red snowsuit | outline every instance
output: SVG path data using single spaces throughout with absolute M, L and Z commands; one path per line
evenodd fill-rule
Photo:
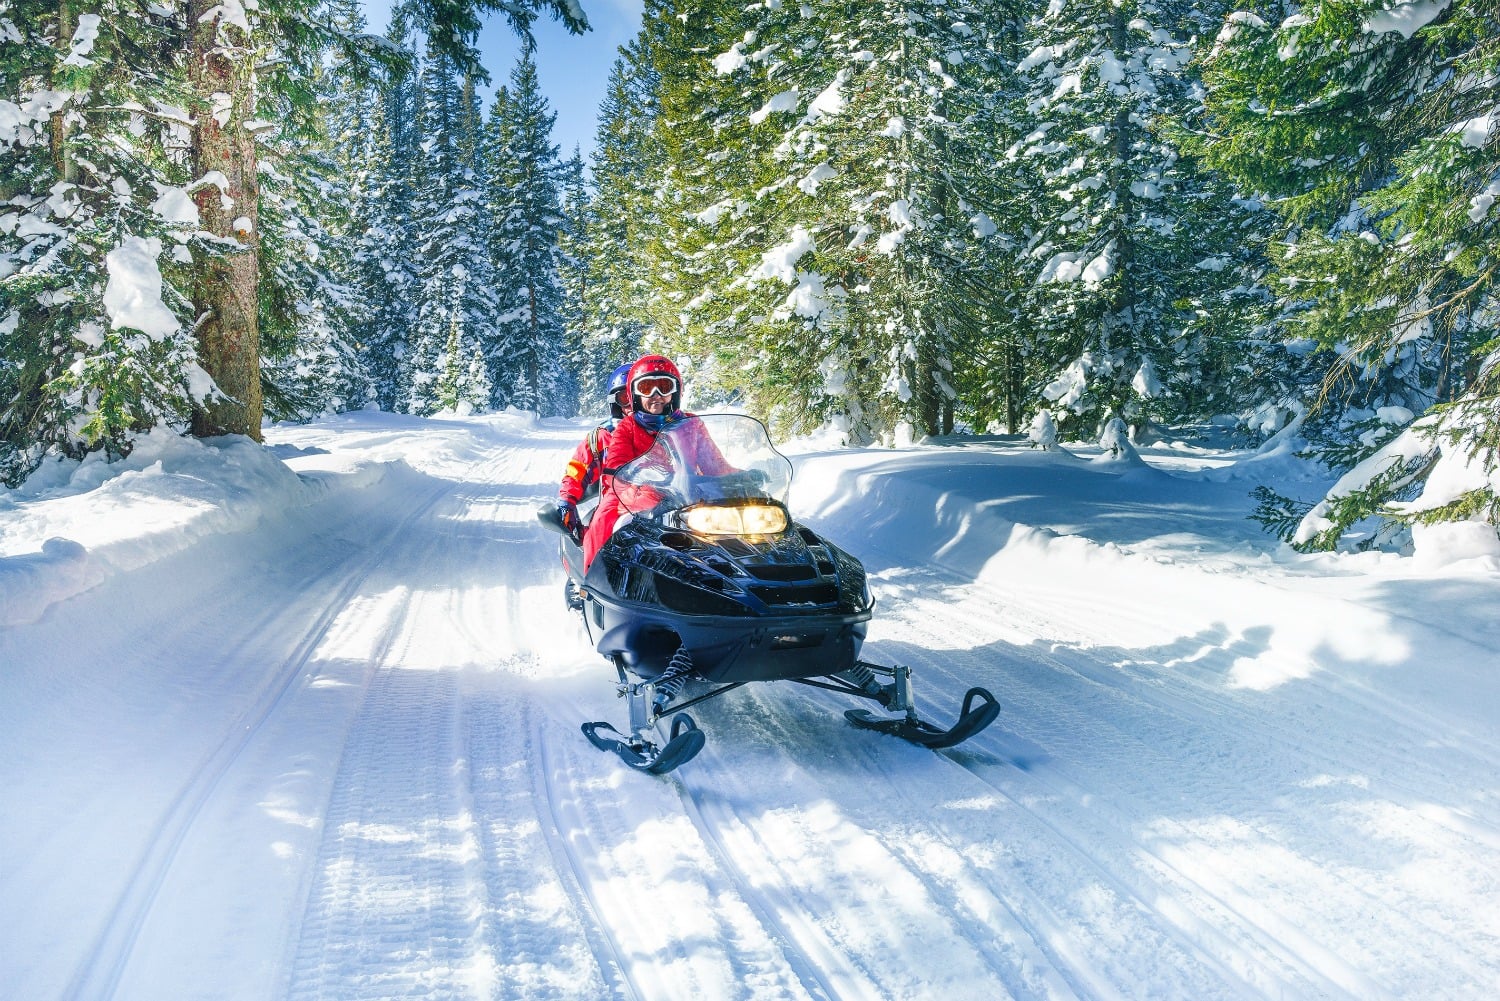
M 615 478 L 612 473 L 650 450 L 658 434 L 643 426 L 630 414 L 615 427 L 607 446 L 608 470 L 601 483 L 601 500 L 584 538 L 583 546 L 585 572 L 592 563 L 594 557 L 611 535 L 620 515 L 620 498 L 615 489 Z M 722 475 L 735 471 L 724 458 L 702 424 L 693 414 L 677 411 L 671 417 L 666 427 L 680 428 L 677 439 L 683 455 L 696 472 L 706 475 Z M 632 506 L 642 507 L 639 501 Z
M 599 483 L 604 468 L 607 445 L 613 429 L 610 425 L 602 425 L 590 431 L 578 445 L 566 467 L 559 489 L 559 498 L 576 505 L 588 495 L 589 488 Z

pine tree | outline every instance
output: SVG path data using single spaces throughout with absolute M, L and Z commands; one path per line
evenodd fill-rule
M 526 53 L 511 72 L 511 88 L 498 90 L 491 114 L 492 126 L 486 140 L 490 245 L 499 296 L 497 330 L 488 353 L 492 381 L 498 392 L 495 404 L 535 411 L 545 416 L 572 413 L 577 395 L 567 379 L 562 287 L 558 267 L 558 240 L 564 222 L 560 205 L 558 147 L 550 140 L 555 116 L 540 91 L 533 60 Z
M 493 393 L 482 349 L 472 336 L 467 335 L 455 316 L 451 322 L 448 340 L 434 367 L 441 373 L 435 381 L 433 396 L 435 409 L 465 414 L 487 408 Z
M 260 160 L 270 140 L 271 118 L 299 143 L 311 137 L 302 127 L 316 118 L 315 87 L 330 46 L 370 59 L 372 49 L 346 30 L 348 1 L 168 4 L 107 0 L 90 6 L 5 0 L 0 13 L 0 204 L 0 435 L 0 478 L 15 483 L 49 452 L 75 456 L 96 448 L 117 456 L 146 427 L 190 425 L 200 436 L 234 431 L 258 437 L 260 421 L 262 307 L 273 324 L 290 318 L 291 284 L 303 284 L 331 310 L 339 298 L 316 267 L 297 277 L 293 248 L 325 239 L 302 213 L 317 212 L 296 184 L 300 171 L 282 170 L 263 224 Z M 402 7 L 467 66 L 477 66 L 478 11 L 496 6 L 461 0 L 422 0 Z M 508 0 L 500 8 L 523 36 L 538 12 L 558 17 L 576 32 L 587 25 L 573 0 Z M 289 326 L 269 331 L 274 366 L 300 355 L 328 359 L 326 348 L 293 346 Z M 342 338 L 334 311 L 307 327 L 313 338 Z M 263 252 L 272 254 L 272 280 L 263 285 Z
M 457 381 L 443 382 L 446 371 L 497 337 L 494 318 L 500 307 L 494 292 L 495 284 L 483 235 L 481 214 L 483 199 L 475 158 L 478 142 L 474 92 L 452 59 L 430 44 L 422 75 L 421 149 L 412 212 L 417 234 L 418 283 L 415 320 L 403 375 L 408 412 L 426 414 L 452 405 L 443 393 Z M 469 401 L 482 409 L 489 401 Z
M 593 217 L 581 150 L 575 147 L 572 157 L 562 165 L 560 177 L 560 218 L 557 253 L 559 282 L 562 293 L 560 312 L 564 333 L 565 368 L 565 398 L 575 402 L 564 411 L 567 416 L 596 411 L 597 389 L 609 371 L 601 375 L 588 352 L 584 331 L 592 291 L 586 239 Z
M 321 5 L 310 18 L 306 4 L 295 0 L 262 0 L 251 8 L 209 0 L 189 0 L 187 22 L 191 30 L 186 66 L 193 96 L 194 126 L 191 148 L 195 171 L 200 177 L 214 170 L 226 179 L 228 202 L 198 195 L 203 227 L 217 238 L 216 251 L 197 254 L 194 293 L 200 358 L 226 394 L 195 412 L 194 430 L 203 435 L 236 430 L 258 438 L 260 405 L 258 310 L 246 306 L 256 301 L 260 281 L 257 154 L 253 138 L 258 86 L 264 76 L 266 88 L 284 95 L 298 91 L 330 38 Z M 425 28 L 430 44 L 465 73 L 481 73 L 473 41 L 479 30 L 478 10 L 492 5 L 471 0 L 420 0 L 399 10 Z M 586 19 L 574 0 L 507 0 L 500 8 L 517 32 L 529 41 L 529 26 L 538 11 L 552 13 L 576 32 L 586 27 Z
M 671 307 L 684 313 L 689 352 L 705 361 L 702 378 L 725 393 L 740 387 L 762 408 L 799 427 L 834 418 L 858 441 L 951 429 L 957 395 L 951 354 L 954 337 L 983 325 L 970 300 L 949 290 L 983 282 L 969 272 L 969 246 L 984 233 L 968 195 L 979 179 L 962 175 L 958 147 L 971 140 L 960 123 L 995 73 L 995 33 L 1007 21 L 1003 5 L 985 0 L 957 3 L 892 2 L 767 5 L 740 13 L 701 10 L 664 12 L 661 51 L 663 141 L 673 162 L 658 270 L 672 289 Z M 711 58 L 685 66 L 673 62 L 672 52 L 706 48 Z
M 1042 394 L 1066 431 L 1070 424 L 1093 430 L 1114 414 L 1138 425 L 1160 420 L 1178 420 L 1212 406 L 1213 392 L 1201 388 L 1202 373 L 1211 359 L 1227 357 L 1213 349 L 1228 325 L 1204 326 L 1204 314 L 1232 313 L 1238 303 L 1221 298 L 1244 276 L 1236 249 L 1245 245 L 1243 226 L 1255 208 L 1190 160 L 1165 124 L 1194 120 L 1201 108 L 1190 65 L 1191 13 L 1165 4 L 1078 0 L 1033 18 L 1027 55 L 1018 68 L 1029 85 L 1021 115 L 1036 124 L 1006 155 L 1043 179 L 1031 234 L 1022 251 L 1033 280 L 1022 313 L 1038 327 L 1038 345 L 1053 372 Z
M 596 147 L 592 162 L 593 191 L 584 234 L 584 263 L 587 269 L 588 292 L 579 322 L 580 355 L 574 360 L 580 387 L 580 407 L 585 412 L 594 412 L 607 378 L 618 365 L 628 363 L 643 353 L 643 342 L 651 329 L 653 283 L 649 277 L 649 244 L 657 215 L 652 193 L 664 168 L 653 141 L 657 110 L 658 76 L 650 65 L 644 32 L 621 50 L 611 70 L 596 129 Z
M 0 88 L 5 114 L 0 116 L 0 480 L 15 485 L 49 453 L 77 457 L 99 448 L 112 458 L 128 452 L 136 434 L 159 424 L 183 429 L 210 385 L 194 359 L 184 263 L 199 220 L 187 187 L 190 177 L 177 151 L 188 122 L 181 84 L 165 70 L 182 26 L 167 10 L 143 3 L 103 3 L 82 14 L 70 5 L 19 2 L 0 6 Z
M 406 409 L 407 388 L 403 380 L 410 333 L 416 324 L 415 304 L 418 300 L 418 234 L 411 210 L 415 199 L 417 166 L 421 161 L 419 137 L 420 78 L 412 62 L 389 68 L 376 94 L 370 95 L 374 102 L 368 151 L 351 151 L 348 165 L 365 178 L 364 186 L 370 192 L 360 208 L 352 262 L 353 283 L 366 316 L 359 333 L 365 370 L 371 379 L 374 398 L 382 409 L 400 411 Z M 390 41 L 402 50 L 408 50 L 412 40 L 395 26 Z
M 285 124 L 262 143 L 261 242 L 263 261 L 260 302 L 263 363 L 261 378 L 267 415 L 273 419 L 299 419 L 363 406 L 372 393 L 355 334 L 367 316 L 356 286 L 354 231 L 358 209 L 368 201 L 371 117 L 375 94 L 364 57 L 335 49 L 329 62 L 317 65 L 307 88 L 284 100 L 275 118 Z M 364 19 L 358 4 L 348 0 L 331 0 L 325 4 L 330 29 L 349 40 L 364 36 Z
M 1281 339 L 1318 348 L 1325 361 L 1318 394 L 1321 456 L 1348 473 L 1291 534 L 1292 541 L 1311 548 L 1400 543 L 1391 521 L 1475 520 L 1500 523 L 1500 496 L 1492 482 L 1500 461 L 1500 404 L 1493 267 L 1500 221 L 1490 209 L 1500 191 L 1500 163 L 1493 144 L 1497 54 L 1491 41 L 1500 27 L 1490 4 L 1463 1 L 1391 11 L 1367 1 L 1300 12 L 1272 27 L 1251 13 L 1231 16 L 1207 65 L 1215 140 L 1208 149 L 1219 165 L 1270 197 L 1291 228 L 1277 260 Z M 1295 54 L 1297 73 L 1286 73 L 1287 54 Z

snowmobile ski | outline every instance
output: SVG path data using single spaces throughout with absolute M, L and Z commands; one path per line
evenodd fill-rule
M 686 713 L 679 713 L 673 718 L 669 741 L 658 749 L 648 741 L 633 742 L 607 722 L 592 722 L 583 724 L 581 730 L 593 745 L 601 750 L 613 752 L 632 768 L 652 774 L 666 774 L 695 757 L 707 742 L 704 733 Z
M 846 709 L 845 716 L 855 726 L 890 734 L 931 749 L 940 749 L 954 746 L 970 738 L 990 725 L 999 715 L 999 703 L 985 688 L 973 687 L 966 694 L 959 718 L 950 729 L 942 729 L 919 719 L 913 714 L 895 718 L 881 718 L 865 709 Z M 976 700 L 982 703 L 976 707 Z

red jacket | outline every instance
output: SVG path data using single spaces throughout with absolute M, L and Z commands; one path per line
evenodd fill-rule
M 607 450 L 612 430 L 608 424 L 592 429 L 577 446 L 567 466 L 559 488 L 559 498 L 576 505 L 588 495 L 589 488 L 598 484 L 603 472 Z
M 614 472 L 650 450 L 658 434 L 643 426 L 632 416 L 628 415 L 615 426 L 607 447 L 607 473 L 601 485 L 601 501 L 588 529 L 583 546 L 586 569 L 591 564 L 596 553 L 609 538 L 620 515 L 619 497 L 615 489 Z M 684 455 L 697 472 L 708 475 L 721 475 L 733 471 L 699 420 L 692 413 L 679 412 L 673 415 L 672 426 L 689 421 L 680 441 Z

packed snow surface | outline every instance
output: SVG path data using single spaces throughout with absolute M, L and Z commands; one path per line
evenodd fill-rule
M 997 724 L 959 748 L 935 753 L 846 724 L 847 698 L 787 683 L 749 685 L 694 710 L 710 741 L 700 757 L 665 778 L 637 774 L 584 741 L 581 721 L 625 722 L 613 675 L 563 604 L 555 542 L 533 519 L 586 425 L 509 414 L 426 419 L 367 413 L 266 429 L 269 446 L 151 436 L 124 463 L 53 464 L 0 501 L 0 996 L 9 999 L 567 999 L 1495 998 L 1500 988 L 1500 558 L 1448 542 L 1438 558 L 1295 555 L 1245 519 L 1256 483 L 1312 498 L 1328 484 L 1299 482 L 1287 458 L 1184 445 L 1035 450 L 1012 438 L 947 439 L 890 451 L 795 444 L 794 512 L 866 561 L 878 604 L 865 656 L 911 666 L 922 714 L 945 724 L 971 684 L 990 688 L 1003 706 Z

